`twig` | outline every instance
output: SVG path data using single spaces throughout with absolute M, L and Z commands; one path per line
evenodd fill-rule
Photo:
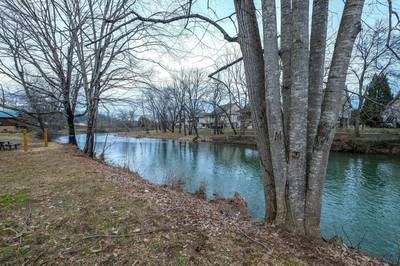
M 12 238 L 12 240 L 15 240 L 20 238 L 26 231 L 26 229 L 29 223 L 29 221 L 31 217 L 32 210 L 31 205 L 29 200 L 28 206 L 28 210 L 23 226 L 22 230 L 19 232 L 12 228 L 8 227 L 3 229 L 3 231 L 9 230 L 15 233 L 15 237 Z
M 83 238 L 81 239 L 84 240 L 96 238 L 124 238 L 136 236 L 141 235 L 151 234 L 157 232 L 168 231 L 172 229 L 168 227 L 169 228 L 161 228 L 145 232 L 139 232 L 131 234 L 102 234 L 90 235 Z
M 38 260 L 43 256 L 45 252 L 43 252 L 39 253 L 31 262 L 31 259 L 28 260 L 22 264 L 23 266 L 28 265 L 35 265 Z
M 266 250 L 270 251 L 271 249 L 270 247 L 254 238 L 253 238 L 246 234 L 243 230 L 238 227 L 239 226 L 234 225 L 239 232 L 248 239 L 260 245 L 266 249 Z
M 161 228 L 145 232 L 139 232 L 131 234 L 119 234 L 121 235 L 115 234 L 101 234 L 91 235 L 84 237 L 79 241 L 81 241 L 89 239 L 108 238 L 124 238 L 142 235 L 150 234 L 158 232 L 171 230 L 171 228 L 169 227 L 163 227 L 165 228 Z M 66 254 L 72 254 L 80 252 L 88 248 L 88 246 L 87 245 L 82 247 L 66 250 L 61 251 L 61 254 L 65 255 Z
M 65 255 L 66 254 L 72 254 L 77 253 L 86 249 L 88 247 L 86 246 L 78 248 L 76 248 L 74 249 L 61 251 L 61 254 Z

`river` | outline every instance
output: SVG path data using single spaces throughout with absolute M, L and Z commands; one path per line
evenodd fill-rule
M 326 239 L 337 235 L 340 240 L 347 244 L 390 261 L 397 261 L 400 254 L 400 156 L 355 154 L 345 153 L 331 153 L 324 188 L 321 227 L 322 234 Z M 158 184 L 174 183 L 180 180 L 184 181 L 184 188 L 191 192 L 196 191 L 201 185 L 205 185 L 208 198 L 216 194 L 228 198 L 233 196 L 235 192 L 239 192 L 246 201 L 250 214 L 256 219 L 262 219 L 265 211 L 263 193 L 262 179 L 260 173 L 257 149 L 252 147 L 224 144 L 202 143 L 185 143 L 172 140 L 166 140 L 143 138 L 124 137 L 113 135 L 97 134 L 96 139 L 96 149 L 97 153 L 101 152 L 105 146 L 105 159 L 108 163 L 137 172 L 146 179 Z M 81 149 L 84 143 L 85 135 L 79 135 L 77 139 Z M 62 137 L 58 141 L 63 142 L 67 141 L 67 137 Z

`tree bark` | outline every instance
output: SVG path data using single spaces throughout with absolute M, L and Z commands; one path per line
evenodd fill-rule
M 64 107 L 66 111 L 67 121 L 68 126 L 69 144 L 71 144 L 75 146 L 77 145 L 75 130 L 74 119 L 75 117 L 73 112 L 68 103 L 67 106 L 68 107 Z
M 267 124 L 268 128 L 269 144 L 270 153 L 274 156 L 271 157 L 272 168 L 275 180 L 276 206 L 276 217 L 274 222 L 278 224 L 284 224 L 287 219 L 287 196 L 286 192 L 287 188 L 287 163 L 285 139 L 285 134 L 281 101 L 276 99 L 281 99 L 280 86 L 279 51 L 277 37 L 277 30 L 276 11 L 275 0 L 265 0 L 262 5 L 263 19 L 264 45 L 265 80 Z
M 266 214 L 265 219 L 268 221 L 274 221 L 276 216 L 276 203 L 274 179 L 271 160 L 271 154 L 269 148 L 269 138 L 267 128 L 267 121 L 266 117 L 264 68 L 263 53 L 256 16 L 254 4 L 252 0 L 235 0 L 235 8 L 237 16 L 239 32 L 239 42 L 243 58 L 247 86 L 249 91 L 250 107 L 253 120 L 253 126 L 256 132 L 256 141 L 260 158 L 261 169 L 264 180 L 264 189 L 266 209 Z
M 308 119 L 308 141 L 307 154 L 309 160 L 311 157 L 320 117 L 323 92 L 323 83 L 325 60 L 326 43 L 327 33 L 328 12 L 329 0 L 313 0 L 312 23 L 310 45 L 309 78 Z
M 292 37 L 292 11 L 291 0 L 281 0 L 281 30 L 280 53 L 282 65 L 282 104 L 284 121 L 285 137 L 285 142 L 288 143 L 288 135 L 287 133 L 289 129 L 289 113 L 291 85 L 291 59 Z
M 308 85 L 309 41 L 309 0 L 292 0 L 292 36 L 293 40 L 292 44 L 291 63 L 291 91 L 290 95 L 289 134 L 288 183 L 288 197 L 290 205 L 290 217 L 294 224 L 294 231 L 304 234 L 304 215 L 306 175 L 307 128 L 308 96 Z
M 95 155 L 95 134 L 97 122 L 98 102 L 97 98 L 95 97 L 91 102 L 89 106 L 88 107 L 88 111 L 87 128 L 85 145 L 84 149 L 84 153 L 88 155 L 89 157 L 93 158 Z
M 361 28 L 360 22 L 364 3 L 364 0 L 347 0 L 345 6 L 339 29 L 332 60 L 322 106 L 320 121 L 314 146 L 308 174 L 307 194 L 305 210 L 306 214 L 305 226 L 307 234 L 316 237 L 320 237 L 320 220 L 323 186 L 330 149 L 336 129 L 337 122 L 343 97 L 347 72 L 355 40 Z

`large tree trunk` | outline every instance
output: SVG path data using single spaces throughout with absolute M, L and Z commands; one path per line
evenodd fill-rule
M 277 209 L 275 223 L 280 224 L 285 224 L 288 218 L 293 217 L 287 214 L 288 209 L 287 202 L 287 169 L 288 159 L 286 153 L 284 124 L 282 114 L 282 107 L 281 102 L 276 100 L 281 98 L 279 78 L 280 80 L 279 57 L 279 53 L 277 37 L 277 25 L 275 0 L 265 0 L 262 7 L 263 12 L 264 44 L 266 48 L 264 53 L 265 71 L 266 110 L 267 115 L 269 138 L 270 147 L 265 147 L 270 149 L 273 174 L 275 178 L 276 204 Z M 289 87 L 282 90 L 290 92 Z M 292 218 L 289 223 L 293 223 Z
M 264 180 L 264 189 L 266 209 L 266 220 L 271 222 L 275 220 L 276 214 L 276 203 L 274 178 L 271 161 L 271 154 L 269 148 L 269 138 L 267 128 L 265 97 L 264 84 L 265 84 L 264 75 L 264 67 L 263 54 L 254 4 L 252 0 L 235 0 L 235 7 L 239 29 L 239 42 L 243 58 L 246 80 L 249 92 L 250 107 L 252 116 L 253 126 L 256 132 L 256 141 L 260 159 L 261 169 Z
M 282 104 L 284 123 L 285 141 L 288 145 L 287 133 L 289 129 L 289 113 L 291 85 L 291 59 L 292 37 L 292 11 L 291 0 L 281 0 L 281 31 L 280 50 L 280 54 L 282 65 Z
M 329 73 L 321 111 L 321 116 L 319 125 L 308 172 L 306 207 L 306 231 L 308 235 L 316 236 L 320 236 L 320 220 L 322 200 L 323 185 L 327 167 L 330 149 L 336 129 L 338 117 L 344 98 L 343 96 L 344 92 L 347 72 L 355 40 L 361 28 L 360 22 L 364 3 L 364 0 L 347 0 L 345 6 L 339 29 Z
M 347 0 L 340 27 L 330 70 L 327 88 L 322 102 L 322 85 L 325 54 L 328 1 L 314 0 L 313 11 L 313 34 L 309 43 L 309 2 L 301 0 L 281 0 L 282 13 L 292 18 L 282 18 L 282 32 L 281 52 L 283 69 L 282 88 L 280 82 L 279 55 L 275 0 L 262 0 L 263 17 L 264 55 L 262 50 L 253 0 L 236 0 L 235 5 L 239 29 L 239 41 L 242 51 L 251 109 L 256 136 L 257 145 L 260 155 L 261 167 L 265 180 L 265 196 L 267 208 L 266 220 L 282 225 L 297 233 L 319 236 L 319 226 L 323 183 L 330 149 L 341 105 L 346 75 L 353 46 L 358 30 L 364 0 Z
M 288 198 L 290 205 L 290 214 L 294 223 L 294 230 L 300 233 L 304 233 L 304 218 L 306 175 L 307 128 L 308 90 L 309 33 L 308 23 L 309 15 L 309 1 L 305 0 L 292 0 L 292 16 L 293 20 L 292 29 L 293 40 L 292 44 L 291 65 L 291 82 L 289 125 L 289 146 L 288 169 Z
M 326 39 L 327 33 L 328 10 L 329 2 L 328 0 L 314 0 L 313 4 L 312 23 L 310 45 L 309 74 L 309 90 L 308 103 L 307 146 L 307 173 L 309 173 L 317 131 L 320 120 L 323 91 L 323 82 L 325 62 Z M 310 205 L 305 207 L 305 228 L 308 233 L 314 230 L 309 228 L 315 225 L 311 222 L 310 224 L 310 219 L 312 215 L 308 214 L 308 208 Z M 310 183 L 307 183 L 306 195 L 313 192 L 310 191 Z M 314 189 L 322 190 L 322 186 Z
M 309 87 L 308 110 L 308 124 L 307 157 L 309 162 L 311 158 L 320 117 L 323 92 L 323 82 L 325 62 L 326 39 L 327 35 L 328 9 L 329 1 L 327 0 L 313 1 L 312 22 L 310 45 L 309 77 Z

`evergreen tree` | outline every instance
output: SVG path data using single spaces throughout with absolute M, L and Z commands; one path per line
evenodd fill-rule
M 382 119 L 381 117 L 385 107 L 393 98 L 389 84 L 386 75 L 382 74 L 379 75 L 375 74 L 372 80 L 368 86 L 366 90 L 366 98 L 361 111 L 361 118 L 363 123 L 369 126 L 374 127 L 378 127 L 380 124 Z

